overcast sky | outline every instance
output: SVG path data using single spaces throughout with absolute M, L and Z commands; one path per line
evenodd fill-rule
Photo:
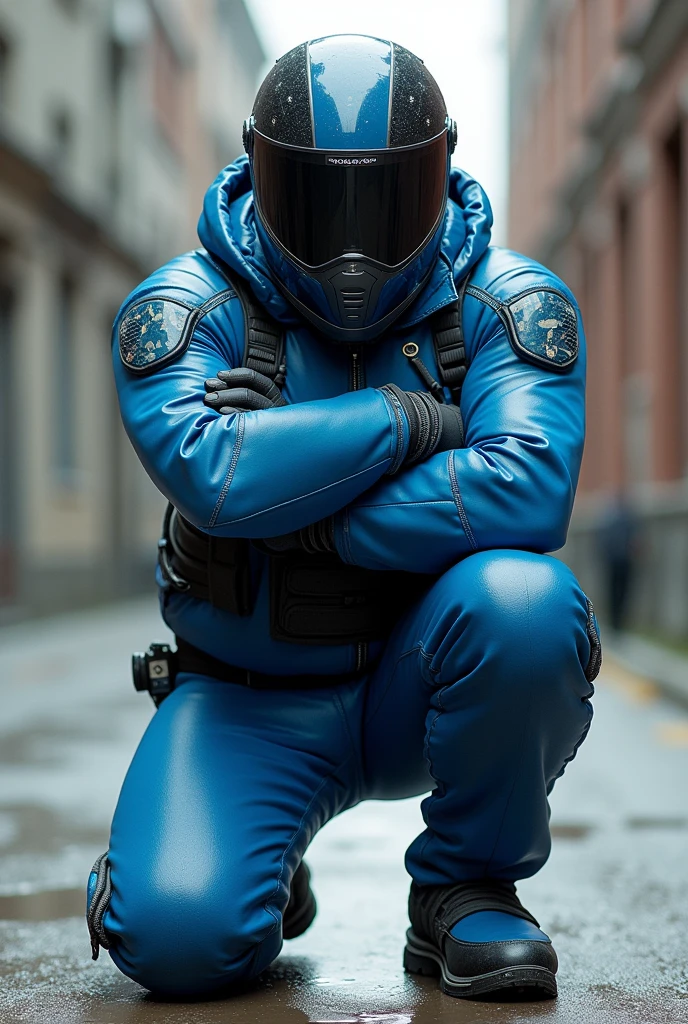
M 495 214 L 494 241 L 503 244 L 506 236 L 507 136 L 506 96 L 506 0 L 418 0 L 417 4 L 402 0 L 346 0 L 345 4 L 330 0 L 245 0 L 268 53 L 265 74 L 276 58 L 306 39 L 342 32 L 364 33 L 391 39 L 407 47 L 423 59 L 442 89 L 449 113 L 458 122 L 458 145 L 452 161 L 479 180 L 489 195 Z

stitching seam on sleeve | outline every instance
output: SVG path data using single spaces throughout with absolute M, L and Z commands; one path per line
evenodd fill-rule
M 199 320 L 219 306 L 223 304 L 230 299 L 236 297 L 234 290 L 230 288 L 220 292 L 212 296 L 201 305 L 198 310 L 199 314 Z
M 259 516 L 290 506 L 319 494 L 323 494 L 332 489 L 357 478 L 376 469 L 388 460 L 384 459 L 376 463 L 348 476 L 344 477 L 324 486 L 287 500 L 238 518 L 228 519 L 219 524 L 223 526 L 228 525 L 236 525 L 243 522 L 247 522 Z M 224 487 L 222 492 L 227 493 Z M 222 500 L 221 496 L 220 505 Z
M 244 433 L 244 414 L 240 412 L 237 416 L 237 432 L 233 452 L 222 489 L 219 496 L 208 525 L 210 528 L 214 527 L 231 484 L 238 459 L 243 441 Z
M 477 550 L 477 544 L 464 507 L 458 484 L 452 452 L 448 452 L 448 471 L 455 504 L 465 533 L 473 550 Z
M 469 285 L 466 290 L 466 294 L 467 294 L 474 298 L 491 307 L 494 311 L 498 311 L 503 306 L 501 302 L 485 290 L 474 285 Z

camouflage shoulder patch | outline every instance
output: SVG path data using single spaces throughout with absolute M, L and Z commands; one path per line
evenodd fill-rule
M 575 363 L 579 350 L 578 328 L 576 312 L 571 303 L 559 292 L 552 289 L 539 287 L 520 295 L 503 305 L 500 311 L 507 327 L 512 346 L 518 355 L 526 360 L 554 371 L 565 372 Z
M 188 306 L 178 301 L 164 298 L 152 298 L 136 303 L 128 309 L 119 326 L 119 348 L 121 361 L 132 373 L 143 374 L 155 371 L 162 365 L 181 355 L 188 344 L 199 309 Z

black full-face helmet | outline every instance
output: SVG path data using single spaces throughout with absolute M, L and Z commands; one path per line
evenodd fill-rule
M 450 155 L 455 145 L 456 125 L 448 119 L 444 100 L 436 83 L 419 58 L 393 42 L 363 35 L 335 35 L 300 44 L 280 59 L 260 87 L 251 118 L 245 123 L 244 140 L 250 161 L 258 231 L 268 264 L 285 295 L 320 331 L 337 340 L 358 343 L 376 338 L 397 318 L 423 287 L 437 258 L 446 208 Z

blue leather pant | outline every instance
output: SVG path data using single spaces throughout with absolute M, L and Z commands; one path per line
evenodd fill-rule
M 592 688 L 585 671 L 591 656 L 586 600 L 570 570 L 554 558 L 522 552 L 497 550 L 475 554 L 448 570 L 395 628 L 381 662 L 367 680 L 318 691 L 260 691 L 188 675 L 154 715 L 127 774 L 114 818 L 110 848 L 113 894 L 104 922 L 112 941 L 111 957 L 123 972 L 150 990 L 183 995 L 205 992 L 257 975 L 281 952 L 281 922 L 292 876 L 317 830 L 336 814 L 367 798 L 394 799 L 432 791 L 422 804 L 426 828 L 406 852 L 406 866 L 419 884 L 441 884 L 482 877 L 516 880 L 536 873 L 550 853 L 548 793 L 590 728 Z

